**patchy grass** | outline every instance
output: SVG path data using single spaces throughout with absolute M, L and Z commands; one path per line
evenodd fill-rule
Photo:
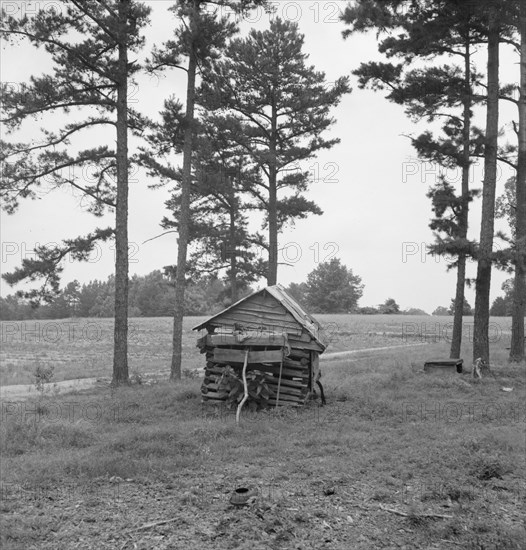
M 321 362 L 328 405 L 320 409 L 314 401 L 304 408 L 244 414 L 238 427 L 232 412 L 200 404 L 199 379 L 187 378 L 180 383 L 139 384 L 113 391 L 108 388 L 67 396 L 45 396 L 36 401 L 5 404 L 0 432 L 2 451 L 2 548 L 186 548 L 315 549 L 428 548 L 515 549 L 524 548 L 525 460 L 525 366 L 507 365 L 504 338 L 493 349 L 493 375 L 476 383 L 467 375 L 433 376 L 421 372 L 424 360 L 447 355 L 447 343 L 441 342 L 419 347 Z M 242 508 L 233 507 L 228 500 L 232 491 L 239 486 L 255 486 L 260 493 L 255 504 Z M 152 328 L 151 341 L 157 350 L 169 351 L 169 345 Z M 193 347 L 194 335 L 184 352 L 196 367 L 202 358 Z M 165 519 L 171 522 L 136 529 Z M 509 393 L 500 391 L 503 385 L 515 388 Z M 462 356 L 469 357 L 469 341 Z

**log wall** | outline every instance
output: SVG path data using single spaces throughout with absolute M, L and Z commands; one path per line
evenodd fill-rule
M 313 376 L 313 365 L 312 356 L 317 357 L 317 352 L 306 351 L 302 349 L 277 347 L 254 345 L 225 344 L 218 346 L 213 343 L 213 338 L 209 335 L 200 341 L 201 352 L 205 354 L 206 360 L 205 375 L 201 389 L 203 401 L 219 401 L 226 400 L 228 394 L 219 391 L 219 384 L 225 368 L 229 364 L 241 378 L 242 369 L 246 350 L 249 350 L 247 372 L 258 370 L 266 374 L 266 383 L 274 394 L 269 401 L 269 405 L 276 405 L 276 399 L 278 390 L 280 370 L 281 368 L 281 383 L 279 393 L 279 405 L 303 405 L 309 397 L 312 390 Z M 281 366 L 281 357 L 284 364 Z
M 249 350 L 247 372 L 258 370 L 265 373 L 267 384 L 274 394 L 269 401 L 269 405 L 276 405 L 281 359 L 283 357 L 282 374 L 278 405 L 303 405 L 310 396 L 318 369 L 318 355 L 324 349 L 281 303 L 267 293 L 254 295 L 233 308 L 227 310 L 210 320 L 206 326 L 208 334 L 198 340 L 198 346 L 206 358 L 205 376 L 201 389 L 203 400 L 207 402 L 217 402 L 227 399 L 226 391 L 219 391 L 220 380 L 226 366 L 230 365 L 240 377 L 244 361 L 245 351 Z

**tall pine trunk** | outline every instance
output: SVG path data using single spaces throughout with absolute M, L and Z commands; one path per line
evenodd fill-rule
M 183 326 L 187 252 L 189 239 L 191 178 L 192 164 L 193 136 L 195 101 L 195 89 L 197 62 L 195 50 L 191 46 L 189 54 L 185 123 L 183 153 L 183 169 L 181 187 L 181 201 L 178 228 L 178 251 L 175 284 L 175 304 L 173 322 L 173 348 L 170 379 L 177 380 L 181 379 L 182 346 L 182 340 Z M 193 19 L 196 15 L 192 13 L 190 24 L 193 29 Z
M 463 140 L 462 163 L 462 182 L 461 186 L 462 200 L 462 207 L 458 223 L 459 227 L 458 232 L 458 237 L 466 242 L 468 230 L 469 200 L 470 149 L 471 117 L 471 78 L 470 55 L 470 43 L 469 36 L 467 36 L 465 45 L 464 70 L 464 82 L 465 86 L 463 102 Z M 454 314 L 453 331 L 450 353 L 450 358 L 459 358 L 461 352 L 462 334 L 463 311 L 465 292 L 466 264 L 467 252 L 461 252 L 458 257 L 457 277 Z
M 489 363 L 489 320 L 492 256 L 494 229 L 495 199 L 497 171 L 498 123 L 499 115 L 499 28 L 497 14 L 497 8 L 492 6 L 489 10 L 488 41 L 488 62 L 487 66 L 488 82 L 488 93 L 486 122 L 484 176 L 482 199 L 482 215 L 477 269 L 474 326 L 473 359 L 481 358 Z
M 458 257 L 457 272 L 456 291 L 454 305 L 454 314 L 452 338 L 450 352 L 450 358 L 459 358 L 461 353 L 462 335 L 463 313 L 465 290 L 466 266 L 466 253 L 460 253 Z
M 520 32 L 521 38 L 520 61 L 520 91 L 518 107 L 519 111 L 518 150 L 518 167 L 516 181 L 516 223 L 515 228 L 517 257 L 515 267 L 514 287 L 512 317 L 512 331 L 510 355 L 510 361 L 522 361 L 525 357 L 524 326 L 524 319 L 526 312 L 526 3 L 522 1 L 520 11 Z
M 230 263 L 229 277 L 231 297 L 231 302 L 232 304 L 238 301 L 237 276 L 237 254 L 236 217 L 237 209 L 235 192 L 233 179 L 229 179 L 229 191 L 230 195 L 229 200 L 229 219 Z
M 119 26 L 117 106 L 117 140 L 116 151 L 117 185 L 115 242 L 116 246 L 115 267 L 114 338 L 113 377 L 112 383 L 115 385 L 127 383 L 129 379 L 127 357 L 128 331 L 128 145 L 127 141 L 128 121 L 127 90 L 128 67 L 127 32 L 129 0 L 120 0 L 118 7 Z
M 277 284 L 278 252 L 278 235 L 277 212 L 277 114 L 273 99 L 271 119 L 270 155 L 269 178 L 269 195 L 268 212 L 269 234 L 269 260 L 267 282 L 269 286 Z

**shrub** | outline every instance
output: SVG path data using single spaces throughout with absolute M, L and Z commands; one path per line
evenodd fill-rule
M 39 364 L 36 368 L 34 373 L 35 383 L 35 387 L 42 395 L 44 391 L 46 383 L 50 383 L 52 381 L 54 374 L 54 366 L 52 365 L 45 367 Z

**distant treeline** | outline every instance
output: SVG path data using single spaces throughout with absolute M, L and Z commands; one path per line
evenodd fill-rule
M 106 281 L 95 280 L 82 285 L 76 280 L 67 284 L 51 302 L 35 308 L 31 306 L 27 299 L 12 295 L 0 299 L 0 320 L 55 319 L 74 317 L 113 317 L 115 282 L 114 276 L 110 275 Z M 175 297 L 175 289 L 171 272 L 156 270 L 144 276 L 133 275 L 129 282 L 129 315 L 133 317 L 166 317 L 173 316 Z M 317 295 L 309 290 L 309 283 L 293 283 L 286 289 L 301 305 L 311 313 L 351 313 L 368 315 L 385 314 L 430 315 L 423 310 L 416 308 L 401 310 L 395 300 L 390 298 L 377 307 L 358 307 L 356 296 L 347 310 L 341 310 L 327 298 L 326 292 L 320 295 L 326 300 L 322 302 L 312 299 Z M 212 315 L 231 305 L 230 290 L 228 283 L 214 276 L 206 276 L 198 279 L 189 284 L 185 293 L 185 315 Z M 513 297 L 513 280 L 509 279 L 502 286 L 505 296 L 496 298 L 491 308 L 491 316 L 510 316 Z M 454 315 L 454 299 L 449 307 L 438 307 L 432 315 Z M 239 290 L 239 299 L 252 292 L 252 287 L 244 286 Z M 473 314 L 472 309 L 465 299 L 463 313 L 468 316 Z M 320 288 L 327 290 L 327 281 L 320 281 Z
M 113 275 L 105 281 L 94 280 L 82 285 L 76 280 L 67 284 L 55 299 L 50 303 L 34 308 L 25 299 L 12 295 L 0 299 L 0 320 L 53 319 L 76 317 L 113 317 L 115 279 Z M 144 276 L 133 275 L 129 280 L 129 316 L 153 317 L 173 316 L 175 290 L 171 277 L 158 270 Z M 220 279 L 208 277 L 194 282 L 188 286 L 185 297 L 185 315 L 208 315 L 219 311 L 230 304 L 228 287 Z M 251 290 L 245 289 L 245 293 Z
M 490 309 L 490 315 L 498 317 L 509 317 L 512 315 L 513 303 L 514 283 L 513 279 L 508 279 L 503 283 L 501 287 L 505 294 L 496 298 L 493 302 Z M 432 314 L 436 316 L 453 316 L 455 311 L 455 299 L 452 299 L 449 308 L 442 306 L 437 307 Z M 463 316 L 470 316 L 474 315 L 474 310 L 464 297 Z

